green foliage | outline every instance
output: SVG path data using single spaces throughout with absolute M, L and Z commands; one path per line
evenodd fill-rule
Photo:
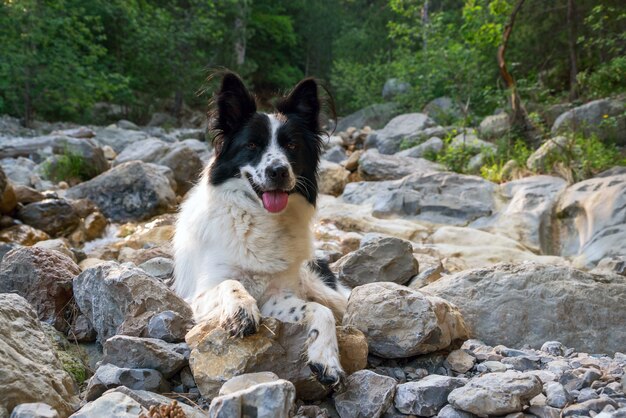
M 618 56 L 607 62 L 602 64 L 594 71 L 585 71 L 578 74 L 578 81 L 582 89 L 591 97 L 599 98 L 609 96 L 620 91 L 626 91 L 626 56 Z
M 70 183 L 78 181 L 84 181 L 92 178 L 96 174 L 93 168 L 84 157 L 66 148 L 63 154 L 56 156 L 51 160 L 47 161 L 43 166 L 44 175 L 49 179 L 56 181 L 66 181 Z

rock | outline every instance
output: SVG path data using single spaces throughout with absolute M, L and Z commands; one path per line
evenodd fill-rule
M 355 204 L 373 204 L 372 214 L 380 218 L 399 217 L 437 224 L 464 225 L 479 218 L 492 215 L 496 210 L 494 193 L 497 189 L 496 185 L 479 177 L 463 175 L 455 173 L 439 172 L 435 173 L 416 173 L 402 179 L 377 182 L 357 182 L 346 185 L 342 198 L 343 202 Z
M 66 416 L 72 413 L 78 402 L 77 389 L 70 375 L 65 372 L 50 343 L 46 337 L 34 310 L 25 299 L 17 294 L 0 294 L 0 364 L 0 385 L 2 392 L 0 399 L 0 406 L 10 411 L 19 404 L 34 402 L 45 402 L 57 411 L 60 416 Z
M 49 240 L 50 236 L 44 232 L 27 225 L 20 224 L 12 226 L 0 231 L 0 241 L 22 245 L 26 246 L 30 246 L 40 241 Z
M 437 416 L 439 418 L 471 418 L 475 417 L 475 415 L 456 409 L 448 404 L 442 408 L 439 412 Z
M 183 342 L 185 337 L 191 326 L 190 321 L 174 311 L 164 311 L 152 316 L 148 324 L 146 337 L 159 339 L 171 343 Z
M 59 418 L 59 415 L 56 410 L 49 405 L 45 403 L 38 402 L 36 403 L 27 403 L 21 404 L 15 407 L 11 413 L 10 418 Z
M 27 204 L 44 200 L 45 196 L 40 192 L 30 187 L 22 185 L 15 185 L 13 188 L 17 202 L 27 205 Z
M 511 125 L 509 115 L 503 112 L 503 113 L 488 116 L 482 120 L 480 124 L 478 129 L 481 137 L 488 139 L 497 139 L 508 133 L 511 129 Z
M 88 343 L 96 340 L 97 334 L 95 330 L 87 318 L 87 317 L 81 314 L 76 317 L 71 326 L 69 334 L 75 341 Z
M 496 415 L 505 415 L 510 413 L 522 411 L 532 398 L 542 392 L 542 383 L 536 376 L 515 372 L 505 372 L 503 373 L 489 373 L 473 379 L 464 386 L 453 390 L 447 399 L 453 407 L 484 417 Z
M 148 138 L 148 134 L 141 131 L 122 129 L 114 126 L 110 126 L 100 130 L 97 130 L 95 139 L 102 145 L 111 147 L 118 154 L 122 152 L 126 147 Z
M 114 221 L 123 222 L 146 219 L 163 213 L 172 209 L 176 202 L 175 195 L 170 182 L 162 167 L 137 161 L 131 161 L 117 166 L 103 174 L 89 181 L 80 184 L 69 189 L 65 195 L 70 198 L 88 198 L 96 203 L 104 215 Z
M 397 383 L 395 379 L 377 374 L 369 370 L 362 370 L 349 376 L 346 380 L 344 388 L 334 395 L 335 406 L 340 417 L 344 418 L 349 417 L 354 418 L 379 417 L 389 408 L 392 403 Z
M 463 350 L 455 350 L 450 353 L 446 359 L 448 364 L 452 370 L 458 373 L 465 373 L 472 369 L 472 368 L 476 362 L 476 358 L 470 354 Z
M 626 116 L 624 116 L 624 101 L 619 99 L 602 99 L 593 101 L 572 109 L 562 114 L 557 118 L 552 126 L 551 130 L 553 134 L 565 132 L 581 132 L 586 136 L 596 135 L 600 139 L 604 141 L 612 141 L 619 145 L 626 145 Z M 616 123 L 606 123 L 607 118 L 613 118 Z
M 318 179 L 319 177 L 319 189 L 320 193 L 328 194 L 336 196 L 340 195 L 343 191 L 346 184 L 348 183 L 349 171 L 345 169 L 339 164 L 324 160 L 320 160 Z
M 422 158 L 427 156 L 430 154 L 437 154 L 443 149 L 444 143 L 440 138 L 436 137 L 432 137 L 420 144 L 399 152 L 397 154 L 398 156 L 416 158 Z
M 531 405 L 531 407 L 526 410 L 527 413 L 535 416 L 539 418 L 560 418 L 561 414 L 561 409 L 554 408 L 547 406 L 541 406 Z
M 599 272 L 605 273 L 608 272 L 621 275 L 622 276 L 626 276 L 626 256 L 614 256 L 610 257 L 606 257 L 600 260 L 598 264 L 595 269 Z
M 365 145 L 366 148 L 377 148 L 381 154 L 392 154 L 400 151 L 400 145 L 403 140 L 409 141 L 416 140 L 423 137 L 429 138 L 424 131 L 428 128 L 436 126 L 436 123 L 426 115 L 421 113 L 412 113 L 397 116 L 387 123 L 383 129 L 374 132 L 368 136 Z
M 175 402 L 176 402 L 176 407 L 182 410 L 186 418 L 206 418 L 207 414 L 202 411 L 199 406 L 193 407 L 181 402 L 180 403 L 172 400 L 172 399 L 162 395 L 144 390 L 130 389 L 124 386 L 121 386 L 110 390 L 106 393 L 120 393 L 129 397 L 140 404 L 144 408 L 148 410 L 153 406 L 157 408 L 171 406 Z
M 308 336 L 306 327 L 301 324 L 291 323 L 282 323 L 273 318 L 264 318 L 258 332 L 245 338 L 231 338 L 227 332 L 211 323 L 202 323 L 197 325 L 186 335 L 186 340 L 192 350 L 189 362 L 196 383 L 202 395 L 209 398 L 215 397 L 223 383 L 235 376 L 262 371 L 271 371 L 281 378 L 293 382 L 298 393 L 298 399 L 309 400 L 320 399 L 326 396 L 327 390 L 313 376 L 301 351 Z M 354 364 L 363 364 L 367 357 L 357 360 L 353 357 L 348 359 L 347 365 L 341 364 L 345 369 Z M 338 342 L 343 343 L 352 340 L 341 336 L 347 330 L 338 326 Z M 348 350 L 355 356 L 359 350 Z M 345 349 L 340 345 L 340 351 Z
M 459 105 L 450 98 L 445 96 L 431 100 L 424 108 L 422 112 L 426 114 L 436 122 L 441 125 L 450 125 L 464 118 Z
M 103 344 L 104 356 L 102 360 L 102 364 L 112 364 L 118 367 L 127 368 L 143 368 L 154 369 L 163 374 L 165 378 L 170 378 L 187 364 L 186 356 L 181 353 L 187 350 L 186 345 L 168 343 L 159 339 L 151 338 L 144 338 L 122 335 L 118 335 L 110 338 Z
M 467 338 L 468 334 L 463 319 L 455 306 L 441 299 L 428 297 L 419 292 L 391 282 L 370 283 L 356 288 L 351 293 L 343 320 L 343 325 L 352 325 L 359 329 L 366 335 L 371 353 L 384 358 L 400 358 L 433 352 L 448 347 L 454 340 Z
M 566 257 L 572 257 L 573 265 L 577 267 L 591 268 L 605 257 L 622 256 L 626 253 L 626 225 L 624 218 L 623 209 L 626 205 L 626 171 L 624 173 L 589 179 L 575 184 L 567 188 L 561 195 L 555 210 L 558 234 L 554 239 L 557 243 L 555 252 Z
M 170 150 L 170 144 L 156 138 L 149 138 L 128 144 L 121 152 L 119 152 L 112 166 L 116 166 L 126 162 L 139 160 L 148 163 L 155 162 L 166 155 Z
M 158 280 L 148 275 L 138 268 L 124 265 L 119 265 L 113 262 L 104 262 L 85 270 L 73 282 L 74 295 L 81 312 L 86 316 L 97 332 L 99 341 L 103 342 L 117 334 L 121 334 L 139 336 L 143 333 L 151 318 L 158 313 L 166 311 L 172 311 L 191 322 L 192 313 L 189 305 Z
M 527 168 L 533 171 L 548 172 L 552 170 L 555 159 L 562 155 L 567 150 L 571 147 L 571 139 L 563 136 L 557 136 L 547 140 L 535 151 L 528 158 L 526 162 Z
M 408 241 L 397 238 L 380 236 L 366 243 L 357 250 L 346 255 L 335 263 L 334 268 L 340 280 L 349 286 L 354 287 L 369 283 L 380 282 L 394 282 L 400 284 L 405 284 L 419 272 L 418 262 L 413 255 L 412 244 Z
M 369 126 L 373 129 L 379 129 L 386 125 L 392 118 L 398 114 L 398 106 L 394 103 L 384 103 L 382 104 L 374 104 L 364 108 L 356 112 L 341 118 L 337 124 L 336 131 L 341 132 L 346 131 L 348 128 L 353 127 L 360 129 L 366 126 Z
M 550 382 L 546 384 L 545 393 L 546 391 L 546 401 L 547 405 L 557 408 L 563 408 L 569 403 L 573 400 L 573 399 L 563 385 L 557 382 Z
M 193 187 L 197 181 L 204 167 L 204 162 L 198 154 L 190 147 L 183 143 L 173 145 L 171 150 L 156 162 L 161 165 L 168 167 L 172 170 L 177 186 L 176 192 L 180 195 L 183 195 Z
M 19 200 L 18 201 L 13 185 L 9 181 L 2 167 L 0 167 L 0 213 L 7 214 L 11 214 L 14 210 Z
M 386 100 L 390 100 L 399 95 L 405 94 L 410 92 L 411 86 L 409 83 L 400 80 L 396 78 L 390 78 L 385 81 L 382 92 L 382 98 Z
M 436 416 L 443 406 L 447 404 L 448 395 L 455 389 L 463 386 L 467 383 L 467 379 L 436 375 L 429 375 L 418 381 L 410 382 L 398 385 L 394 401 L 394 405 L 401 413 L 408 414 L 412 414 L 424 417 Z
M 123 393 L 117 392 L 108 392 L 96 400 L 88 403 L 69 418 L 136 418 L 142 414 L 147 414 L 148 410 L 142 407 L 139 403 Z
M 263 417 L 288 418 L 293 416 L 293 410 L 295 407 L 295 395 L 296 391 L 294 386 L 291 382 L 282 379 L 275 381 L 256 384 L 247 389 L 214 398 L 211 403 L 209 411 L 210 416 L 216 418 L 226 418 L 250 415 L 252 410 L 255 417 Z
M 98 398 L 108 390 L 120 386 L 124 386 L 130 389 L 136 389 L 162 393 L 170 390 L 168 383 L 158 371 L 147 368 L 121 368 L 111 364 L 102 364 L 96 371 L 93 377 L 89 380 L 84 398 L 86 401 L 92 401 Z
M 147 126 L 152 127 L 156 126 L 160 127 L 163 126 L 167 126 L 171 127 L 177 125 L 177 121 L 175 117 L 167 113 L 158 112 L 153 113 L 151 118 L 147 125 Z
M 34 247 L 23 247 L 11 251 L 4 256 L 0 269 L 0 293 L 16 293 L 23 297 L 36 308 L 39 319 L 54 325 L 59 330 L 66 331 L 70 320 L 73 279 L 80 273 L 80 269 L 71 258 L 57 251 Z
M 366 337 L 361 331 L 354 327 L 350 326 L 339 326 L 337 329 L 337 334 L 339 350 L 339 355 L 344 372 L 349 375 L 367 367 L 368 345 Z
M 322 155 L 322 159 L 325 160 L 336 163 L 340 163 L 348 158 L 344 148 L 341 146 L 334 146 L 328 150 Z
M 565 356 L 565 348 L 562 343 L 561 343 L 557 341 L 546 341 L 541 347 L 541 351 L 543 351 L 551 355 L 556 357 L 561 356 Z
M 449 147 L 456 148 L 464 148 L 475 153 L 478 153 L 482 151 L 495 151 L 497 147 L 493 144 L 479 139 L 474 130 L 472 129 L 465 131 L 461 132 L 450 141 Z
M 564 417 L 568 417 L 591 416 L 592 413 L 599 413 L 609 406 L 615 409 L 619 408 L 618 403 L 607 396 L 602 396 L 597 399 L 591 399 L 584 402 L 571 405 L 563 409 L 561 416 Z
M 96 212 L 90 213 L 84 220 L 84 224 L 85 240 L 90 241 L 101 237 L 104 233 L 109 223 L 105 216 L 99 211 L 94 211 Z
M 21 208 L 18 212 L 18 217 L 26 224 L 43 231 L 53 237 L 69 235 L 79 224 L 80 220 L 72 205 L 67 201 L 63 199 L 46 199 L 41 201 L 28 204 Z
M 398 155 L 382 155 L 375 149 L 371 149 L 364 152 L 359 159 L 358 172 L 363 180 L 368 181 L 391 180 L 400 179 L 408 175 L 416 173 L 425 174 L 445 170 L 442 165 L 420 158 L 403 157 Z
M 626 333 L 618 332 L 620 324 L 626 322 L 626 311 L 620 307 L 626 306 L 626 278 L 619 276 L 606 276 L 592 275 L 569 267 L 528 263 L 515 264 L 499 264 L 492 267 L 475 269 L 444 277 L 420 289 L 424 293 L 438 296 L 456 305 L 463 315 L 473 337 L 478 338 L 489 344 L 505 344 L 509 346 L 521 346 L 525 344 L 540 348 L 544 341 L 556 338 L 564 344 L 589 352 L 613 352 L 621 350 L 626 342 Z M 570 306 L 577 306 L 576 316 L 571 315 Z
M 219 391 L 219 396 L 229 395 L 237 392 L 246 390 L 256 385 L 261 384 L 275 382 L 281 379 L 277 375 L 271 372 L 259 372 L 255 373 L 249 373 L 233 377 L 226 382 L 222 386 Z
M 53 250 L 61 253 L 67 256 L 72 259 L 72 261 L 76 262 L 76 257 L 74 253 L 71 249 L 69 244 L 67 240 L 63 238 L 59 238 L 57 239 L 52 239 L 48 240 L 40 241 L 34 244 L 33 247 L 37 248 L 41 248 L 49 250 Z
M 173 274 L 174 268 L 174 263 L 171 258 L 161 257 L 155 257 L 139 265 L 139 267 L 147 273 L 160 280 L 165 280 L 171 278 Z
M 117 127 L 121 129 L 132 130 L 139 130 L 139 126 L 132 122 L 124 119 L 120 119 L 116 124 Z

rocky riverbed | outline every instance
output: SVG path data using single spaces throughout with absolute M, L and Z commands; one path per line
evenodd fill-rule
M 626 318 L 626 167 L 616 167 L 577 184 L 549 175 L 531 175 L 497 184 L 476 176 L 457 174 L 423 158 L 426 152 L 440 152 L 443 137 L 459 127 L 440 126 L 433 114 L 394 114 L 395 107 L 385 106 L 347 117 L 327 142 L 320 172 L 321 195 L 315 229 L 317 256 L 327 259 L 340 279 L 353 289 L 343 321 L 337 327 L 341 361 L 348 377 L 340 386 L 329 388 L 317 383 L 300 354 L 307 333 L 300 325 L 264 318 L 258 334 L 236 340 L 211 324 L 193 324 L 190 307 L 169 289 L 173 267 L 170 244 L 177 206 L 213 154 L 203 128 L 171 129 L 137 126 L 125 120 L 106 127 L 40 123 L 35 129 L 22 129 L 14 118 L 0 117 L 0 417 L 130 417 L 147 416 L 380 417 L 595 416 L 599 418 L 625 416 Z M 529 168 L 540 166 L 554 149 L 567 122 L 593 116 L 591 103 L 556 118 L 553 138 L 528 159 Z M 476 155 L 506 128 L 497 114 L 457 139 L 476 146 Z M 83 175 L 60 179 L 56 174 L 69 172 Z M 400 151 L 407 137 L 417 145 Z

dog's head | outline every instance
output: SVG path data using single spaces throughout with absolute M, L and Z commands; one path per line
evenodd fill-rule
M 254 98 L 237 75 L 228 72 L 223 78 L 216 100 L 215 128 L 217 133 L 215 141 L 216 156 L 209 170 L 209 179 L 212 185 L 220 185 L 232 179 L 241 179 L 245 181 L 251 195 L 258 197 L 259 204 L 272 213 L 282 212 L 288 204 L 289 195 L 298 193 L 304 196 L 310 204 L 315 205 L 318 190 L 316 176 L 321 150 L 321 132 L 319 122 L 320 105 L 317 82 L 312 79 L 302 80 L 289 94 L 278 102 L 275 113 L 269 114 L 258 112 Z

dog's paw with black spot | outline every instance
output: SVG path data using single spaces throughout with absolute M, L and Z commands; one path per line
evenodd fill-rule
M 227 316 L 222 320 L 220 325 L 224 329 L 233 337 L 244 337 L 255 333 L 258 329 L 260 321 L 260 315 L 257 308 L 256 312 L 243 307 L 239 307 L 235 312 Z
M 324 385 L 335 387 L 339 386 L 345 379 L 345 374 L 341 368 L 336 366 L 330 366 L 315 362 L 309 362 L 308 365 L 310 369 L 318 381 Z

